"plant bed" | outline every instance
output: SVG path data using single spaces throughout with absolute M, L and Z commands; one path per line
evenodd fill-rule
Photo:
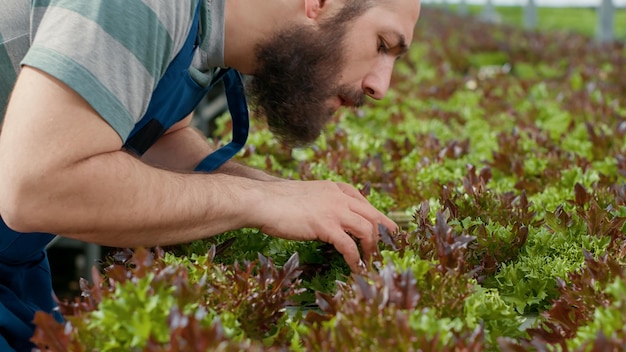
M 356 184 L 375 206 L 400 220 L 408 218 L 399 234 L 381 230 L 380 252 L 363 272 L 351 274 L 338 253 L 324 243 L 282 241 L 248 228 L 174 248 L 120 252 L 91 286 L 82 281 L 83 297 L 59 304 L 67 322 L 60 324 L 41 312 L 36 317 L 35 343 L 55 351 L 164 351 L 245 350 L 368 351 L 372 350 L 429 351 L 619 350 L 626 348 L 626 64 L 624 44 L 614 43 L 597 46 L 592 40 L 573 34 L 546 34 L 526 32 L 511 27 L 490 25 L 425 7 L 410 52 L 398 63 L 388 97 L 376 104 L 341 113 L 312 149 L 289 149 L 279 146 L 258 120 L 240 160 L 287 178 L 307 180 L 324 178 Z M 228 130 L 226 118 L 220 128 Z

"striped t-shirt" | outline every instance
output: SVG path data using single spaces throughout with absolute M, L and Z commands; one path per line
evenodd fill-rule
M 1 0 L 0 5 L 0 123 L 4 114 L 8 99 L 21 65 L 31 66 L 50 74 L 66 84 L 84 98 L 117 132 L 124 141 L 146 111 L 153 91 L 170 63 L 178 53 L 188 35 L 198 3 L 200 1 L 200 28 L 202 40 L 190 70 L 190 75 L 201 85 L 208 86 L 215 67 L 223 66 L 224 0 L 92 0 L 85 1 L 67 0 Z

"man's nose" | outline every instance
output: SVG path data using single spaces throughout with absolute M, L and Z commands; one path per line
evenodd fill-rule
M 374 99 L 379 100 L 385 96 L 389 88 L 392 73 L 395 60 L 390 57 L 382 57 L 377 63 L 375 67 L 363 78 L 362 86 L 364 93 Z

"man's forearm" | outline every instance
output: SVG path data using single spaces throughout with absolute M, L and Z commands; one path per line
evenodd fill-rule
M 38 214 L 30 219 L 18 222 L 27 227 L 15 229 L 25 232 L 49 232 L 98 244 L 123 247 L 163 245 L 185 242 L 206 237 L 229 230 L 252 225 L 250 215 L 243 215 L 249 205 L 258 202 L 259 192 L 254 180 L 218 174 L 182 174 L 152 167 L 123 152 L 114 152 L 93 157 L 68 169 L 57 172 L 44 179 L 21 194 L 19 198 L 22 204 L 15 204 L 21 214 Z
M 236 176 L 248 178 L 256 180 L 269 182 L 284 181 L 284 179 L 271 175 L 261 170 L 257 169 L 232 161 L 229 161 L 216 170 L 219 173 Z

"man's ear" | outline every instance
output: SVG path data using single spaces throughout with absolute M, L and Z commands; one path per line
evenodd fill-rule
M 324 10 L 325 10 L 327 3 L 333 1 L 323 0 L 304 0 L 306 16 L 311 19 L 318 19 L 321 15 Z

